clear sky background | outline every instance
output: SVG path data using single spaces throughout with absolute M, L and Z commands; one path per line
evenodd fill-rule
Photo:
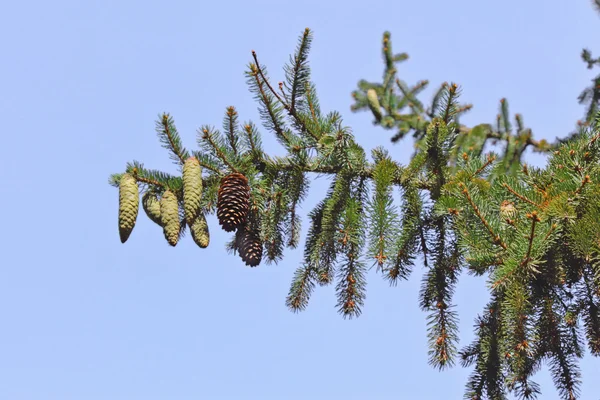
M 195 131 L 202 123 L 220 126 L 226 106 L 236 105 L 242 119 L 259 122 L 256 105 L 246 87 L 244 73 L 253 48 L 276 80 L 283 78 L 282 68 L 305 26 L 315 31 L 311 63 L 323 110 L 339 110 L 365 149 L 389 144 L 390 133 L 372 126 L 370 115 L 350 113 L 351 93 L 359 79 L 380 80 L 383 69 L 380 45 L 383 31 L 391 31 L 395 52 L 408 51 L 411 60 L 400 65 L 400 77 L 409 83 L 428 78 L 433 89 L 446 80 L 463 86 L 462 100 L 476 106 L 461 122 L 469 125 L 494 121 L 500 98 L 507 97 L 512 113 L 521 112 L 537 138 L 553 139 L 571 132 L 585 111 L 575 100 L 594 75 L 579 59 L 583 46 L 600 54 L 600 19 L 588 0 L 554 1 L 431 1 L 150 1 L 6 1 L 0 26 L 2 143 L 0 147 L 0 190 L 3 228 L 0 232 L 0 400 L 180 399 L 461 399 L 469 370 L 458 367 L 440 373 L 427 365 L 426 322 L 417 302 L 422 266 L 418 264 L 411 279 L 393 288 L 372 271 L 362 317 L 349 321 L 336 314 L 334 287 L 317 288 L 308 309 L 299 315 L 287 311 L 284 301 L 303 249 L 287 252 L 283 263 L 250 269 L 223 248 L 229 235 L 219 229 L 215 216 L 210 216 L 211 247 L 201 251 L 188 236 L 175 249 L 167 245 L 159 228 L 142 213 L 127 244 L 120 244 L 117 228 L 118 191 L 107 184 L 109 174 L 123 171 L 128 160 L 141 160 L 147 167 L 177 172 L 154 134 L 154 122 L 159 112 L 171 112 L 187 146 L 195 149 Z M 461 347 L 471 341 L 473 319 L 487 300 L 484 280 L 464 276 L 455 297 L 461 317 Z M 600 399 L 600 359 L 584 358 L 582 399 Z M 321 197 L 326 180 L 317 181 L 302 210 L 304 216 Z M 395 159 L 407 161 L 412 149 L 409 140 L 389 148 Z M 557 398 L 548 372 L 536 375 L 547 399 Z M 266 148 L 273 153 L 281 152 L 273 138 L 265 133 Z M 431 89 L 421 99 L 430 100 Z

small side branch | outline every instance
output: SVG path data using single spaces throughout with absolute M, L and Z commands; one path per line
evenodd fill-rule
M 496 156 L 489 154 L 486 161 L 473 175 L 473 177 L 477 176 L 483 172 L 488 166 L 496 160 Z
M 578 196 L 583 190 L 586 185 L 591 182 L 591 179 L 589 175 L 586 175 L 582 181 L 581 184 L 575 192 L 575 196 L 576 194 Z
M 208 142 L 215 151 L 215 152 L 219 158 L 223 163 L 229 167 L 232 172 L 239 172 L 228 160 L 224 153 L 223 153 L 219 147 L 214 141 L 211 136 L 208 130 L 206 128 L 202 130 L 203 134 L 202 138 Z
M 499 235 L 495 234 L 491 227 L 485 218 L 481 213 L 479 209 L 472 199 L 466 186 L 462 183 L 460 183 L 460 186 L 463 187 L 463 193 L 466 197 L 469 202 L 475 213 L 481 221 L 492 237 L 495 244 L 500 245 L 503 249 L 507 249 L 507 245 L 502 241 Z
M 502 183 L 502 186 L 508 190 L 513 195 L 521 200 L 537 207 L 541 207 L 538 204 L 526 197 L 518 193 L 511 187 L 506 183 Z
M 528 238 L 528 248 L 525 256 L 522 262 L 521 261 L 521 266 L 526 267 L 530 261 L 531 252 L 533 245 L 533 241 L 535 237 L 535 232 L 536 224 L 541 221 L 536 210 L 526 216 L 532 220 L 532 224 L 529 237 Z
M 291 141 L 286 135 L 279 122 L 272 108 L 272 104 L 270 100 L 265 91 L 263 83 L 267 85 L 271 92 L 281 103 L 285 105 L 277 93 L 273 90 L 258 64 L 251 64 L 252 75 L 254 78 L 261 97 L 273 126 L 274 129 L 277 135 L 281 138 L 287 143 Z M 256 62 L 258 62 L 255 55 L 255 53 L 253 50 L 253 54 L 255 57 Z
M 309 129 L 307 127 L 298 114 L 295 108 L 289 105 L 273 88 L 266 77 L 262 70 L 258 59 L 255 51 L 252 51 L 252 55 L 254 59 L 257 73 L 262 79 L 262 80 L 267 86 L 269 90 L 277 99 L 300 126 L 302 131 L 307 132 L 315 141 L 319 141 L 319 135 L 316 134 Z M 262 91 L 262 84 L 261 87 L 261 93 Z

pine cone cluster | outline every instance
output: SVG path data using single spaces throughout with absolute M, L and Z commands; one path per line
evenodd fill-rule
M 210 240 L 208 225 L 201 206 L 203 185 L 201 164 L 196 157 L 190 157 L 183 163 L 182 192 L 176 192 L 168 188 L 161 194 L 153 189 L 145 192 L 142 197 L 142 206 L 148 218 L 161 227 L 165 238 L 171 246 L 176 246 L 184 228 L 189 227 L 194 242 L 201 248 L 208 247 Z M 253 267 L 258 266 L 262 260 L 263 246 L 260 236 L 258 216 L 250 211 L 250 188 L 248 180 L 243 174 L 235 172 L 222 178 L 218 192 L 217 209 L 217 216 L 220 224 L 226 232 L 235 232 L 235 248 L 246 265 Z M 121 242 L 125 243 L 134 228 L 139 208 L 139 189 L 134 170 L 133 174 L 127 173 L 122 175 L 119 186 L 119 230 Z
M 161 227 L 168 243 L 172 246 L 176 246 L 186 226 L 189 227 L 194 241 L 201 249 L 209 246 L 210 236 L 207 222 L 202 210 L 201 203 L 203 186 L 201 165 L 197 158 L 190 157 L 183 163 L 182 190 L 181 194 L 167 188 L 162 195 L 154 189 L 146 191 L 142 197 L 142 206 L 148 218 Z M 121 242 L 124 243 L 129 237 L 134 227 L 139 209 L 139 189 L 136 177 L 137 172 L 135 168 L 132 173 L 126 173 L 122 175 L 119 184 L 119 231 Z
M 229 232 L 236 231 L 235 242 L 235 246 L 242 260 L 249 266 L 254 267 L 260 264 L 262 257 L 263 248 L 258 228 L 254 221 L 250 221 L 249 215 L 250 205 L 250 188 L 248 184 L 248 180 L 243 174 L 237 173 L 231 173 L 223 178 L 218 192 L 217 215 L 220 224 L 225 231 Z
M 248 179 L 243 175 L 239 173 L 231 173 L 223 178 L 218 192 L 217 211 L 217 216 L 220 224 L 226 232 L 232 232 L 246 223 L 249 208 L 250 190 L 248 183 Z

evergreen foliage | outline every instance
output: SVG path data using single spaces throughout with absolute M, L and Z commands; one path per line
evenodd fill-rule
M 143 195 L 143 207 L 149 217 L 162 227 L 170 244 L 174 246 L 197 216 L 201 216 L 204 248 L 208 245 L 208 232 L 203 215 L 226 212 L 217 203 L 224 189 L 235 212 L 236 230 L 226 248 L 239 254 L 249 266 L 282 260 L 285 248 L 296 248 L 300 242 L 300 219 L 297 209 L 308 193 L 311 174 L 331 176 L 330 188 L 309 215 L 302 263 L 294 274 L 286 304 L 294 313 L 306 309 L 314 287 L 335 284 L 338 311 L 345 318 L 359 317 L 366 298 L 366 272 L 372 265 L 392 285 L 408 278 L 418 259 L 426 269 L 420 294 L 420 307 L 427 313 L 430 365 L 442 370 L 457 363 L 473 369 L 466 386 L 465 399 L 504 399 L 510 392 L 523 399 L 537 399 L 542 390 L 531 377 L 543 364 L 548 365 L 561 399 L 577 399 L 580 382 L 578 363 L 586 348 L 594 357 L 600 353 L 600 74 L 578 99 L 586 107 L 585 120 L 578 124 L 577 131 L 555 143 L 535 139 L 519 114 L 511 116 L 507 99 L 501 99 L 495 122 L 468 127 L 458 121 L 472 106 L 459 103 L 460 89 L 455 83 L 443 83 L 427 105 L 417 98 L 429 81 L 409 85 L 398 78 L 396 65 L 409 57 L 404 53 L 393 54 L 390 32 L 383 34 L 384 75 L 380 84 L 361 80 L 353 94 L 352 111 L 368 110 L 373 116 L 375 124 L 393 132 L 392 143 L 410 134 L 416 141 L 415 152 L 408 165 L 399 165 L 382 147 L 373 150 L 369 159 L 337 112 L 322 112 L 307 62 L 313 34 L 306 28 L 285 70 L 285 82 L 274 84 L 254 51 L 246 73 L 248 84 L 259 105 L 260 118 L 265 129 L 273 133 L 286 152 L 285 157 L 271 157 L 262 150 L 259 128 L 251 122 L 240 123 L 234 106 L 226 108 L 222 132 L 207 125 L 198 130 L 199 151 L 188 151 L 182 143 L 171 115 L 161 114 L 155 127 L 160 140 L 181 172 L 190 156 L 203 177 L 199 183 L 151 169 L 136 161 L 127 164 L 124 173 L 110 176 L 113 187 L 135 179 Z M 487 278 L 490 300 L 475 323 L 475 341 L 461 350 L 457 348 L 459 334 L 453 293 L 461 271 Z M 526 148 L 549 155 L 545 168 L 533 168 L 522 161 Z M 222 187 L 222 179 L 231 175 L 248 182 L 249 206 L 244 206 L 248 193 L 235 182 Z M 590 69 L 600 64 L 586 49 L 581 56 Z M 496 153 L 488 149 L 491 143 L 502 150 Z M 196 186 L 202 191 L 190 196 Z M 401 201 L 393 201 L 396 190 Z

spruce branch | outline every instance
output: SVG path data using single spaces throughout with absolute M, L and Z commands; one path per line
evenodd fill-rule
M 462 365 L 474 367 L 466 389 L 467 398 L 506 398 L 508 391 L 528 400 L 541 392 L 531 377 L 547 361 L 562 398 L 577 397 L 580 383 L 578 360 L 583 354 L 583 337 L 593 354 L 599 354 L 600 261 L 600 237 L 597 233 L 600 198 L 600 111 L 594 124 L 581 122 L 578 133 L 554 145 L 534 138 L 517 113 L 512 126 L 507 101 L 502 98 L 495 126 L 483 123 L 470 128 L 459 123 L 459 117 L 472 106 L 458 104 L 458 85 L 443 84 L 426 109 L 418 96 L 428 81 L 409 86 L 399 78 L 396 63 L 407 58 L 406 53 L 393 54 L 389 32 L 384 34 L 382 47 L 385 66 L 382 83 L 360 81 L 354 95 L 353 111 L 371 109 L 379 126 L 394 130 L 393 142 L 411 132 L 417 143 L 409 165 L 399 165 L 382 149 L 373 150 L 371 162 L 335 110 L 323 116 L 307 62 L 311 36 L 306 29 L 285 69 L 286 80 L 273 87 L 255 52 L 246 79 L 258 102 L 263 126 L 272 131 L 288 153 L 277 158 L 263 152 L 260 134 L 252 122 L 238 124 L 236 108 L 228 107 L 223 122 L 223 133 L 204 125 L 197 133 L 201 151 L 189 152 L 183 147 L 171 117 L 164 113 L 157 125 L 161 142 L 179 166 L 193 153 L 205 170 L 200 205 L 203 213 L 214 212 L 221 177 L 229 171 L 246 175 L 250 188 L 250 209 L 247 222 L 226 247 L 237 253 L 249 246 L 269 263 L 282 260 L 284 247 L 296 247 L 300 241 L 300 210 L 312 177 L 324 175 L 331 179 L 331 187 L 309 215 L 309 227 L 304 246 L 303 261 L 295 274 L 285 304 L 294 313 L 305 309 L 315 286 L 336 282 L 336 308 L 346 319 L 361 315 L 367 285 L 364 255 L 368 256 L 391 284 L 408 277 L 420 251 L 427 271 L 420 294 L 421 307 L 428 315 L 429 362 L 439 370 L 454 365 L 458 335 L 458 318 L 451 301 L 462 267 L 477 275 L 490 274 L 492 300 L 477 321 L 475 341 L 460 352 Z M 146 169 L 136 161 L 126 165 L 126 172 L 133 176 L 142 190 L 157 198 L 168 189 L 177 197 L 180 239 L 186 230 L 181 177 Z M 527 147 L 541 152 L 555 151 L 545 168 L 532 168 L 521 161 Z M 591 102 L 588 111 L 598 108 L 597 88 L 592 88 L 580 99 Z M 488 142 L 507 146 L 503 154 L 483 153 Z M 112 174 L 108 182 L 118 188 L 122 174 Z M 402 191 L 398 207 L 393 194 L 396 187 Z M 587 52 L 583 60 L 598 64 Z M 250 230 L 255 237 L 244 237 Z
M 247 74 L 249 77 L 249 84 L 251 88 L 256 94 L 262 105 L 261 113 L 261 117 L 266 126 L 274 131 L 278 139 L 284 146 L 288 145 L 290 141 L 283 122 L 281 114 L 281 109 L 274 102 L 273 95 L 282 103 L 278 95 L 274 92 L 265 76 L 264 69 L 259 67 L 258 63 L 254 64 L 252 62 L 249 66 L 250 70 Z M 266 92 L 266 84 L 271 93 Z
M 451 83 L 445 87 L 445 91 L 442 93 L 442 101 L 443 105 L 440 111 L 440 117 L 445 124 L 448 125 L 453 117 L 458 113 L 457 105 L 455 100 L 459 95 L 460 92 L 457 84 Z
M 310 71 L 308 67 L 308 55 L 312 39 L 312 36 L 309 28 L 306 28 L 299 42 L 297 50 L 290 62 L 291 65 L 285 67 L 288 89 L 290 92 L 290 104 L 289 108 L 290 112 L 295 112 L 297 102 L 301 101 L 301 100 L 305 94 L 305 86 L 310 76 Z
M 435 229 L 431 247 L 433 255 L 433 264 L 424 278 L 420 295 L 421 299 L 421 308 L 425 311 L 431 311 L 428 317 L 429 363 L 440 370 L 453 366 L 456 353 L 456 344 L 458 340 L 458 321 L 456 312 L 452 310 L 451 299 L 454 291 L 459 263 L 458 249 L 456 243 L 452 244 L 449 235 L 446 222 L 443 217 L 437 217 L 433 222 Z
M 386 152 L 381 149 L 374 150 L 374 158 L 377 158 L 373 172 L 373 178 L 375 187 L 374 196 L 368 207 L 371 215 L 370 247 L 369 256 L 374 259 L 378 269 L 384 269 L 384 264 L 389 263 L 388 259 L 392 257 L 391 252 L 392 245 L 391 240 L 395 236 L 397 223 L 397 216 L 395 207 L 393 206 L 392 193 L 393 188 L 392 183 L 396 167 Z
M 358 317 L 361 313 L 362 306 L 364 305 L 366 280 L 365 275 L 366 269 L 363 262 L 359 259 L 363 243 L 364 231 L 364 225 L 362 209 L 360 198 L 355 197 L 351 197 L 348 202 L 345 208 L 338 241 L 341 242 L 341 251 L 343 254 L 343 260 L 337 268 L 338 272 L 338 282 L 336 286 L 338 311 L 346 318 Z
M 320 261 L 318 271 L 318 280 L 319 284 L 324 285 L 331 283 L 335 274 L 335 264 L 339 251 L 339 247 L 337 244 L 336 236 L 339 231 L 340 222 L 340 218 L 350 195 L 350 180 L 346 175 L 339 174 L 332 183 L 324 205 L 321 223 L 321 231 L 318 239 L 319 255 Z
M 219 174 L 221 172 L 221 168 L 219 168 L 219 164 L 217 160 L 216 160 L 211 156 L 203 153 L 199 151 L 192 151 L 192 155 L 198 160 L 202 168 L 205 168 L 211 171 L 211 172 Z
M 588 340 L 588 346 L 591 354 L 595 356 L 600 356 L 600 285 L 594 283 L 590 277 L 588 271 L 584 271 L 583 276 L 584 280 L 583 285 L 583 295 L 581 300 L 583 313 L 583 319 L 586 331 L 586 335 Z M 596 294 L 594 294 L 593 286 L 596 286 Z M 600 275 L 598 277 L 600 281 Z
M 498 245 L 504 249 L 507 250 L 507 245 L 501 240 L 500 236 L 495 233 L 488 222 L 482 214 L 478 206 L 474 202 L 472 198 L 466 185 L 461 182 L 458 186 L 462 187 L 462 192 L 465 196 L 472 208 L 478 218 L 489 233 L 492 239 L 493 243 Z
M 400 279 L 407 279 L 412 269 L 416 257 L 415 252 L 421 247 L 424 259 L 424 265 L 428 267 L 427 258 L 427 247 L 421 214 L 423 205 L 422 200 L 417 190 L 407 186 L 402 195 L 403 207 L 403 213 L 400 228 L 400 232 L 392 249 L 392 256 L 388 259 L 389 264 L 384 272 L 384 277 L 389 281 L 391 285 L 396 285 Z M 393 240 L 393 236 L 386 236 Z
M 532 220 L 530 234 L 527 238 L 528 241 L 527 246 L 527 251 L 521 263 L 522 267 L 526 268 L 531 260 L 531 253 L 535 236 L 535 229 L 537 223 L 541 222 L 537 212 L 533 211 L 527 215 L 527 218 Z
M 526 197 L 520 194 L 507 183 L 503 181 L 502 186 L 512 194 L 519 199 L 536 207 L 540 207 L 540 205 Z
M 157 181 L 147 178 L 142 177 L 137 174 L 134 174 L 134 176 L 138 182 L 144 183 L 155 186 L 161 187 L 165 186 L 164 185 Z
M 229 146 L 234 154 L 238 155 L 238 140 L 239 135 L 236 131 L 237 125 L 237 112 L 233 106 L 229 106 L 226 111 L 226 115 L 223 122 L 223 128 L 226 133 L 228 141 Z
M 182 146 L 179 134 L 174 124 L 173 118 L 168 113 L 163 113 L 159 118 L 159 119 L 156 123 L 156 130 L 163 147 L 171 152 L 171 159 L 181 167 L 189 156 L 188 151 Z
M 320 108 L 316 94 L 316 90 L 313 83 L 307 82 L 305 90 L 306 94 L 307 102 L 309 107 L 311 118 L 312 116 L 313 123 L 318 123 L 321 116 Z
M 475 326 L 476 340 L 460 352 L 461 362 L 465 368 L 475 363 L 475 367 L 467 383 L 464 398 L 470 400 L 476 399 L 482 400 L 486 394 L 488 399 L 506 399 L 505 378 L 502 350 L 502 343 L 503 325 L 498 310 L 503 299 L 500 295 L 494 294 L 491 301 L 487 304 L 482 315 L 477 317 Z
M 259 75 L 263 83 L 266 84 L 271 94 L 275 96 L 281 105 L 282 104 L 285 108 L 289 107 L 285 101 L 281 98 L 273 88 L 270 83 L 266 76 L 266 75 L 263 71 L 264 69 L 259 62 L 255 51 L 252 49 L 252 55 L 255 63 L 253 64 L 257 74 Z
M 226 151 L 222 143 L 218 143 L 218 139 L 215 137 L 215 133 L 209 127 L 205 126 L 198 130 L 198 136 L 207 143 L 209 144 L 210 148 L 215 154 L 222 163 L 228 167 L 231 172 L 239 172 L 235 167 L 230 161 L 228 156 L 226 155 Z
M 315 271 L 309 264 L 305 264 L 296 270 L 292 282 L 286 301 L 286 306 L 294 312 L 304 311 L 308 305 L 310 296 L 315 286 Z

